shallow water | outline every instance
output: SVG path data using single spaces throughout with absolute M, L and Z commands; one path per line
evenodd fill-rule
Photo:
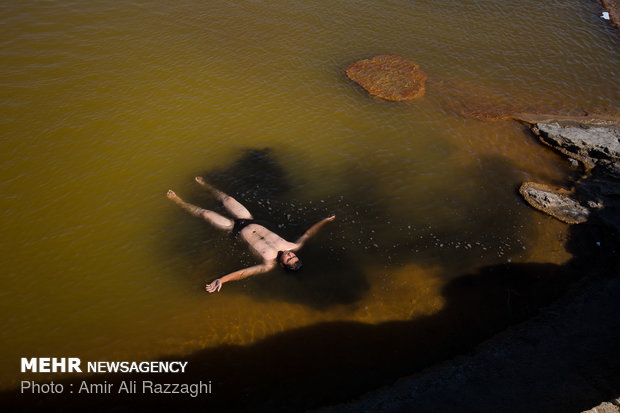
M 437 313 L 445 303 L 440 289 L 451 279 L 487 266 L 510 262 L 563 263 L 571 257 L 563 248 L 567 227 L 526 207 L 515 190 L 524 179 L 564 185 L 574 170 L 560 157 L 540 145 L 516 121 L 485 122 L 461 116 L 452 109 L 446 88 L 461 84 L 544 111 L 614 113 L 620 106 L 620 43 L 614 32 L 598 17 L 598 5 L 585 1 L 539 2 L 461 1 L 357 1 L 335 5 L 331 2 L 149 2 L 63 2 L 25 1 L 0 4 L 2 28 L 0 69 L 2 86 L 1 141 L 2 242 L 0 387 L 16 387 L 19 356 L 78 356 L 88 360 L 137 360 L 190 352 L 223 344 L 249 344 L 279 332 L 326 321 L 350 320 L 371 323 L 409 319 Z M 220 294 L 206 295 L 202 286 L 216 277 L 255 262 L 243 246 L 180 210 L 164 197 L 169 187 L 191 202 L 222 211 L 192 180 L 200 174 L 247 205 L 256 217 L 283 223 L 282 234 L 294 239 L 315 221 L 333 212 L 338 216 L 299 254 L 306 260 L 303 272 L 297 275 L 275 272 L 224 287 Z M 415 61 L 430 76 L 425 98 L 410 104 L 375 101 L 343 75 L 342 69 L 357 59 L 393 52 Z

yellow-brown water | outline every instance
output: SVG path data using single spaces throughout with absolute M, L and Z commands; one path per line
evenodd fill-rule
M 450 110 L 441 92 L 442 81 L 475 85 L 506 97 L 567 111 L 612 112 L 620 106 L 619 41 L 589 1 L 545 2 L 461 1 L 359 1 L 337 3 L 322 1 L 146 2 L 7 2 L 0 6 L 2 27 L 0 66 L 2 87 L 1 144 L 2 243 L 0 387 L 9 388 L 17 385 L 19 356 L 77 356 L 87 360 L 142 360 L 229 344 L 250 344 L 279 332 L 325 321 L 350 320 L 373 323 L 422 317 L 439 311 L 445 303 L 440 289 L 451 279 L 482 267 L 508 262 L 564 263 L 570 256 L 563 247 L 567 227 L 528 208 L 519 200 L 515 187 L 525 179 L 561 184 L 571 172 L 567 163 L 529 137 L 517 122 L 486 123 L 462 117 Z M 291 218 L 281 230 L 292 239 L 316 220 L 333 212 L 338 216 L 301 254 L 306 266 L 299 276 L 274 272 L 253 280 L 225 285 L 219 294 L 208 295 L 203 289 L 205 282 L 254 262 L 242 246 L 177 208 L 164 197 L 167 188 L 207 208 L 219 208 L 192 180 L 203 173 L 247 205 L 258 219 Z M 342 75 L 342 68 L 356 60 L 390 52 L 415 61 L 430 76 L 426 97 L 412 105 L 376 101 Z M 275 166 L 277 180 L 265 179 L 263 165 Z M 282 186 L 271 190 L 258 185 L 266 182 Z

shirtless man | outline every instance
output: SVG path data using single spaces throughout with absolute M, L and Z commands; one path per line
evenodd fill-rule
M 278 265 L 297 272 L 301 267 L 301 260 L 293 253 L 299 250 L 309 238 L 316 234 L 323 225 L 335 219 L 335 214 L 315 224 L 309 229 L 294 243 L 287 241 L 263 226 L 255 222 L 251 214 L 245 207 L 232 197 L 218 190 L 207 183 L 200 177 L 195 177 L 196 182 L 211 192 L 236 219 L 230 219 L 217 213 L 185 202 L 170 189 L 167 194 L 168 198 L 196 217 L 201 217 L 217 228 L 231 232 L 235 235 L 239 234 L 249 245 L 252 251 L 263 259 L 263 263 L 233 272 L 215 280 L 204 288 L 210 293 L 220 291 L 223 283 L 242 279 L 271 270 Z

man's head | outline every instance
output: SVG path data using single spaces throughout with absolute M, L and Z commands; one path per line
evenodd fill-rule
M 278 251 L 277 261 L 280 266 L 292 271 L 297 271 L 302 268 L 302 263 L 300 259 L 291 251 Z

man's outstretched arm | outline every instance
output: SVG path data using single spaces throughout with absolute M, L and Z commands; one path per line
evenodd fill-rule
M 235 271 L 222 277 L 215 280 L 209 284 L 206 285 L 205 290 L 211 293 L 220 290 L 222 285 L 227 282 L 232 281 L 240 280 L 257 274 L 267 272 L 275 267 L 275 263 L 265 263 L 262 264 Z
M 304 245 L 306 241 L 317 233 L 322 226 L 328 222 L 335 220 L 335 215 L 331 215 L 331 216 L 320 221 L 316 223 L 310 228 L 295 242 L 298 246 L 293 250 L 295 251 L 299 250 Z

